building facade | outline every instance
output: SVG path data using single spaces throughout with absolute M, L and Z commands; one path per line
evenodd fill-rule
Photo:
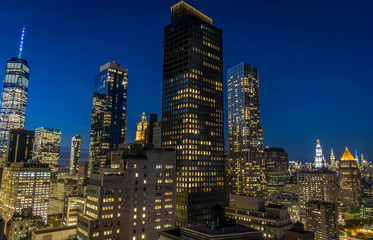
M 154 148 L 160 148 L 162 147 L 161 142 L 162 123 L 161 121 L 158 121 L 153 124 L 153 140 Z
M 283 148 L 264 148 L 265 169 L 267 185 L 267 190 L 268 200 L 272 202 L 276 202 L 277 197 L 283 194 L 285 185 L 288 181 L 289 176 L 288 169 L 288 155 Z
M 148 127 L 148 123 L 146 117 L 145 112 L 144 112 L 141 118 L 140 122 L 137 123 L 137 127 L 136 134 L 135 142 L 140 143 L 145 143 L 146 141 L 146 132 Z
M 228 120 L 229 152 L 228 157 L 233 169 L 229 172 L 233 174 L 232 179 L 233 182 L 232 187 L 233 194 L 241 194 L 253 196 L 266 195 L 266 187 L 264 161 L 263 138 L 263 131 L 260 122 L 259 91 L 259 81 L 258 70 L 248 63 L 243 62 L 227 70 L 228 88 Z
M 153 143 L 153 139 L 154 123 L 156 123 L 158 120 L 158 114 L 152 113 L 150 113 L 149 118 L 148 126 L 146 130 L 146 142 L 149 143 Z
M 314 239 L 319 240 L 339 240 L 338 217 L 337 204 L 320 201 L 313 200 L 306 203 L 306 219 L 305 228 L 306 230 L 314 232 L 315 236 Z
M 96 77 L 94 89 L 92 114 L 91 125 L 90 148 L 89 153 L 89 175 L 93 172 L 97 172 L 100 167 L 106 166 L 106 154 L 109 152 L 118 148 L 119 144 L 124 143 L 126 139 L 127 121 L 127 111 L 126 107 L 127 103 L 128 70 L 120 67 L 120 65 L 114 62 L 109 62 L 100 67 L 100 74 Z
M 339 177 L 339 181 L 341 197 L 341 202 L 352 210 L 358 209 L 361 203 L 361 190 L 360 173 L 357 162 L 348 150 L 347 146 L 343 155 L 340 160 Z
M 301 221 L 304 222 L 306 214 L 306 203 L 312 200 L 325 201 L 323 202 L 337 203 L 337 198 L 338 194 L 337 185 L 336 173 L 332 171 L 325 169 L 320 170 L 306 171 L 302 171 L 297 174 L 298 193 L 299 211 L 299 216 Z
M 35 134 L 33 152 L 33 160 L 39 161 L 41 163 L 47 163 L 52 169 L 57 169 L 59 164 L 60 149 L 61 139 L 61 131 L 59 130 L 44 127 L 36 128 Z
M 75 135 L 72 139 L 71 144 L 70 163 L 70 173 L 71 175 L 75 175 L 77 173 L 79 165 L 80 160 L 80 156 L 82 140 L 82 135 L 78 134 L 80 135 Z
M 320 169 L 320 168 L 324 168 L 326 165 L 325 157 L 324 156 L 322 152 L 322 148 L 319 139 L 317 139 L 316 152 L 316 154 L 314 158 L 314 167 Z
M 33 146 L 34 140 L 34 136 L 35 132 L 31 130 L 21 129 L 11 129 L 7 148 L 8 150 L 7 155 L 6 166 L 10 166 L 11 163 L 20 162 L 27 162 L 32 159 Z
M 177 156 L 176 225 L 181 226 L 204 223 L 211 218 L 211 208 L 216 204 L 224 205 L 224 145 L 223 88 L 223 77 L 222 72 L 223 68 L 222 49 L 222 30 L 214 26 L 211 19 L 196 9 L 182 1 L 171 7 L 171 24 L 165 27 L 164 48 L 162 119 L 162 148 L 176 150 Z
M 51 169 L 45 164 L 31 161 L 28 163 L 12 163 L 10 167 L 5 167 L 3 175 L 1 191 L 0 192 L 0 203 L 1 213 L 4 219 L 9 220 L 15 212 L 21 213 L 22 209 L 29 207 L 31 207 L 33 215 L 41 216 L 46 224 L 48 217 L 48 210 L 50 190 Z

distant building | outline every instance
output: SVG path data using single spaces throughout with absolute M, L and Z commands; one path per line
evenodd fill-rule
M 34 142 L 34 137 L 35 131 L 31 130 L 21 129 L 11 129 L 10 131 L 10 135 L 7 150 L 8 148 L 6 166 L 10 166 L 11 163 L 20 162 L 27 162 L 32 159 L 33 146 Z
M 332 148 L 331 150 L 331 157 L 330 155 L 331 169 L 332 171 L 336 171 L 336 165 L 335 156 Z
M 33 231 L 31 240 L 47 240 L 45 239 L 52 240 L 56 239 L 61 240 L 67 240 L 76 239 L 76 234 L 77 230 L 76 226 L 66 226 L 68 227 L 49 228 Z
M 106 154 L 109 152 L 118 148 L 119 144 L 125 143 L 127 127 L 127 95 L 128 73 L 128 69 L 121 68 L 120 65 L 114 62 L 108 62 L 100 67 L 100 72 L 95 81 L 93 99 L 90 142 L 89 157 L 89 169 L 88 173 L 97 172 L 100 167 L 106 167 Z
M 82 135 L 75 135 L 72 139 L 71 144 L 70 163 L 70 173 L 71 175 L 75 175 L 77 172 L 79 165 L 80 160 L 80 156 L 82 140 Z
M 305 226 L 306 230 L 314 232 L 316 240 L 339 240 L 338 219 L 338 215 L 337 204 L 314 200 L 313 200 L 306 203 L 306 208 Z
M 59 130 L 44 127 L 36 128 L 35 134 L 33 152 L 33 160 L 37 160 L 41 163 L 45 163 L 49 164 L 49 166 L 55 170 L 57 170 L 59 163 L 60 150 L 61 138 L 61 131 Z
M 146 134 L 145 134 L 148 127 L 148 125 L 146 117 L 145 112 L 144 112 L 141 118 L 140 122 L 137 123 L 136 137 L 135 140 L 136 143 L 146 143 Z
M 156 150 L 143 150 L 136 145 L 125 144 L 122 148 L 124 152 L 128 151 L 123 160 L 126 164 L 121 164 L 126 169 L 101 169 L 101 174 L 92 174 L 87 188 L 86 205 L 84 215 L 78 215 L 78 239 L 102 239 L 102 236 L 113 239 L 119 238 L 124 240 L 143 239 L 157 239 L 159 231 L 174 228 L 175 200 L 175 181 L 176 177 L 175 166 L 176 157 L 174 151 Z
M 80 201 L 81 203 L 81 199 L 78 195 L 75 195 L 71 196 L 65 196 L 63 216 L 64 224 L 66 226 L 76 226 L 77 224 L 78 215 L 80 214 L 84 214 L 84 212 L 81 206 Z
M 318 169 L 326 167 L 326 163 L 325 158 L 322 152 L 322 148 L 319 139 L 317 139 L 316 152 L 316 154 L 314 160 L 314 167 Z
M 9 240 L 28 239 L 31 237 L 32 213 L 32 209 L 33 208 L 29 207 L 28 208 L 22 209 L 21 213 L 15 212 L 10 221 L 8 222 L 9 224 L 7 227 L 7 237 Z
M 261 197 L 252 197 L 235 195 L 231 195 L 230 198 L 229 207 L 226 207 L 226 214 L 228 218 L 232 219 L 238 223 L 258 230 L 262 231 L 263 235 L 263 239 L 268 240 L 272 240 L 283 239 L 285 235 L 285 232 L 293 227 L 293 223 L 292 223 L 288 213 L 287 207 L 283 205 L 268 204 L 265 208 L 264 203 L 264 199 Z
M 153 123 L 153 138 L 154 148 L 161 148 L 161 138 L 162 126 L 162 122 L 160 121 Z
M 304 225 L 300 222 L 296 222 L 298 223 L 295 223 L 293 228 L 285 232 L 285 239 L 283 240 L 314 240 L 314 234 L 313 232 L 304 230 Z
M 86 180 L 88 176 L 88 162 L 80 162 L 79 165 L 78 171 L 78 175 L 77 179 L 78 181 L 78 185 L 85 185 L 84 183 Z
M 339 170 L 340 174 L 339 181 L 341 196 L 341 202 L 346 206 L 352 210 L 359 209 L 361 202 L 361 191 L 360 172 L 356 161 L 349 151 L 347 146 L 343 155 L 340 160 L 340 168 Z
M 228 69 L 227 73 L 228 89 L 228 121 L 229 151 L 227 161 L 231 162 L 232 169 L 227 172 L 234 175 L 232 177 L 228 176 L 233 181 L 232 186 L 232 193 L 253 196 L 265 196 L 266 192 L 265 168 L 264 161 L 263 138 L 263 131 L 260 120 L 259 91 L 259 76 L 258 69 L 245 61 L 233 67 Z
M 337 194 L 338 196 L 337 184 L 336 173 L 330 170 L 324 169 L 317 169 L 319 170 L 306 171 L 302 171 L 297 174 L 298 191 L 299 211 L 299 216 L 301 221 L 303 222 L 305 221 L 305 217 L 306 203 L 312 200 L 316 200 L 328 202 L 333 203 L 337 203 Z
M 158 121 L 158 115 L 154 113 L 150 113 L 150 115 L 147 129 L 146 130 L 146 143 L 153 143 L 153 135 L 154 127 L 154 123 Z
M 284 187 L 287 182 L 289 177 L 288 168 L 288 155 L 283 148 L 277 148 L 272 147 L 272 148 L 264 148 L 265 169 L 267 185 L 267 189 L 268 201 L 275 202 L 277 197 L 281 195 L 284 191 Z
M 0 193 L 0 207 L 2 216 L 7 220 L 11 219 L 11 218 L 15 212 L 21 213 L 23 208 L 32 207 L 32 215 L 37 215 L 42 217 L 46 224 L 48 217 L 48 209 L 50 189 L 51 169 L 45 164 L 31 161 L 28 163 L 12 163 L 10 167 L 5 167 L 2 182 L 2 187 Z

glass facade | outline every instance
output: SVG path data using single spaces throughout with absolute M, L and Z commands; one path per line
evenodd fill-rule
M 171 24 L 165 27 L 164 54 L 163 100 L 162 111 L 162 148 L 176 150 L 177 154 L 176 208 L 176 225 L 181 226 L 192 224 L 203 224 L 211 219 L 211 208 L 217 204 L 224 206 L 224 147 L 223 124 L 223 80 L 222 71 L 223 67 L 222 50 L 222 30 L 212 25 L 211 19 L 184 2 L 180 2 L 171 8 Z
M 229 148 L 228 161 L 227 166 L 231 166 L 228 172 L 233 182 L 231 184 L 233 193 L 254 196 L 266 194 L 265 169 L 264 165 L 263 134 L 262 128 L 260 122 L 259 93 L 259 85 L 258 70 L 248 63 L 243 62 L 227 70 L 228 88 L 228 120 Z
M 24 128 L 26 111 L 28 89 L 29 79 L 29 73 L 30 69 L 28 65 L 26 60 L 19 58 L 13 58 L 9 61 L 7 61 L 4 81 L 3 88 L 1 105 L 0 116 L 0 165 L 3 166 L 6 164 L 8 140 L 9 140 L 9 133 L 10 129 L 15 129 Z
M 59 164 L 60 149 L 61 139 L 61 131 L 59 130 L 43 127 L 41 127 L 36 129 L 35 133 L 33 153 L 33 160 L 37 160 L 41 163 L 47 163 L 51 168 L 57 169 Z
M 100 67 L 100 74 L 96 77 L 95 82 L 92 113 L 90 142 L 89 161 L 89 175 L 93 172 L 97 172 L 100 167 L 106 166 L 106 154 L 111 151 L 118 149 L 119 144 L 125 143 L 126 138 L 127 112 L 126 108 L 127 98 L 128 70 L 120 67 L 120 65 L 114 62 L 109 62 Z
M 82 142 L 82 135 L 77 135 L 73 137 L 71 143 L 70 164 L 70 173 L 71 175 L 75 175 L 77 173 L 80 159 L 81 146 Z
M 31 130 L 21 129 L 11 129 L 10 131 L 10 135 L 8 143 L 8 147 L 7 161 L 6 166 L 10 166 L 11 163 L 18 162 L 27 162 L 27 161 L 32 159 L 33 145 L 34 141 L 34 137 L 35 131 Z

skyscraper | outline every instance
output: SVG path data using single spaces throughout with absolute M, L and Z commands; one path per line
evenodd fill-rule
M 146 131 L 148 127 L 148 123 L 146 117 L 145 112 L 144 112 L 141 118 L 140 122 L 137 123 L 137 127 L 136 134 L 135 142 L 141 143 L 145 143 L 146 141 Z
M 10 137 L 8 143 L 8 147 L 7 161 L 6 166 L 10 166 L 11 163 L 18 162 L 27 162 L 32 159 L 33 145 L 34 141 L 34 137 L 35 131 L 31 130 L 21 129 L 11 129 L 10 132 Z
M 97 172 L 98 168 L 106 165 L 106 153 L 117 149 L 118 145 L 125 142 L 126 138 L 127 108 L 126 110 L 127 96 L 128 70 L 120 67 L 120 65 L 114 62 L 109 62 L 100 67 L 100 74 L 96 77 L 95 81 L 92 113 L 90 142 L 89 159 L 89 175 L 93 172 Z
M 335 156 L 332 148 L 331 150 L 331 157 L 330 155 L 331 169 L 334 171 L 336 171 L 336 165 Z
M 148 126 L 146 130 L 146 142 L 149 143 L 153 143 L 153 135 L 154 127 L 154 123 L 158 121 L 158 115 L 154 113 L 150 113 L 149 119 Z
M 325 167 L 325 163 L 326 164 L 324 155 L 322 153 L 322 149 L 319 139 L 317 139 L 316 152 L 316 154 L 314 160 L 314 167 L 317 168 L 321 168 Z
M 360 205 L 361 201 L 361 190 L 360 173 L 355 159 L 348 150 L 347 146 L 345 151 L 340 160 L 340 175 L 339 181 L 340 179 L 341 202 L 348 207 L 353 210 L 357 209 Z
M 75 175 L 77 172 L 78 167 L 79 165 L 81 148 L 82 140 L 82 135 L 78 134 L 80 135 L 75 135 L 72 139 L 71 144 L 70 163 L 70 173 L 71 175 Z
M 43 219 L 47 224 L 48 214 L 48 202 L 50 190 L 50 186 L 51 170 L 48 166 L 48 164 L 44 164 L 32 161 L 27 163 L 23 162 L 17 163 L 12 163 L 10 167 L 5 167 L 4 170 L 2 182 L 2 187 L 0 193 L 0 201 L 1 215 L 7 220 L 9 220 L 15 212 L 21 213 L 22 209 L 29 207 L 32 207 L 33 215 L 37 215 L 43 217 Z
M 3 86 L 0 115 L 0 166 L 4 166 L 6 163 L 9 134 L 10 129 L 15 129 L 24 128 L 25 124 L 25 120 L 27 100 L 29 79 L 29 73 L 30 69 L 26 60 L 22 59 L 21 57 L 23 49 L 23 40 L 25 29 L 25 27 L 23 27 L 20 47 L 18 57 L 16 58 L 11 58 L 6 64 L 5 76 Z
M 229 150 L 228 159 L 231 163 L 232 169 L 231 171 L 233 183 L 233 193 L 253 196 L 266 195 L 266 185 L 264 169 L 263 133 L 260 121 L 259 94 L 259 85 L 258 70 L 248 63 L 243 62 L 227 70 L 228 86 L 228 120 Z
M 287 182 L 289 177 L 288 168 L 288 155 L 283 148 L 277 148 L 275 147 L 269 148 L 268 147 L 264 149 L 265 155 L 264 160 L 265 158 L 265 170 L 267 183 L 268 199 L 274 203 L 279 195 L 280 196 L 284 191 L 284 187 Z
M 57 169 L 59 164 L 60 149 L 61 139 L 61 130 L 58 130 L 44 127 L 36 128 L 35 134 L 33 152 L 33 160 L 37 160 L 41 163 L 48 163 L 51 168 Z
M 306 230 L 311 231 L 315 233 L 315 239 L 320 240 L 339 240 L 338 219 L 337 203 L 332 203 L 312 200 L 306 203 L 306 217 L 305 222 L 306 222 L 305 226 Z
M 223 119 L 222 30 L 212 25 L 212 19 L 208 17 L 196 9 L 182 1 L 171 7 L 171 24 L 165 27 L 164 51 L 162 125 L 162 149 L 175 149 L 177 153 L 176 220 L 178 226 L 203 223 L 211 219 L 211 208 L 217 204 L 224 205 L 224 152 Z

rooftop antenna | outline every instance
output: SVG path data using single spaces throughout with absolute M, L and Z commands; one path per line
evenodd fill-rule
M 24 24 L 22 31 L 21 40 L 19 50 L 18 58 L 21 58 L 22 53 L 23 49 L 24 38 L 25 30 L 25 26 Z

